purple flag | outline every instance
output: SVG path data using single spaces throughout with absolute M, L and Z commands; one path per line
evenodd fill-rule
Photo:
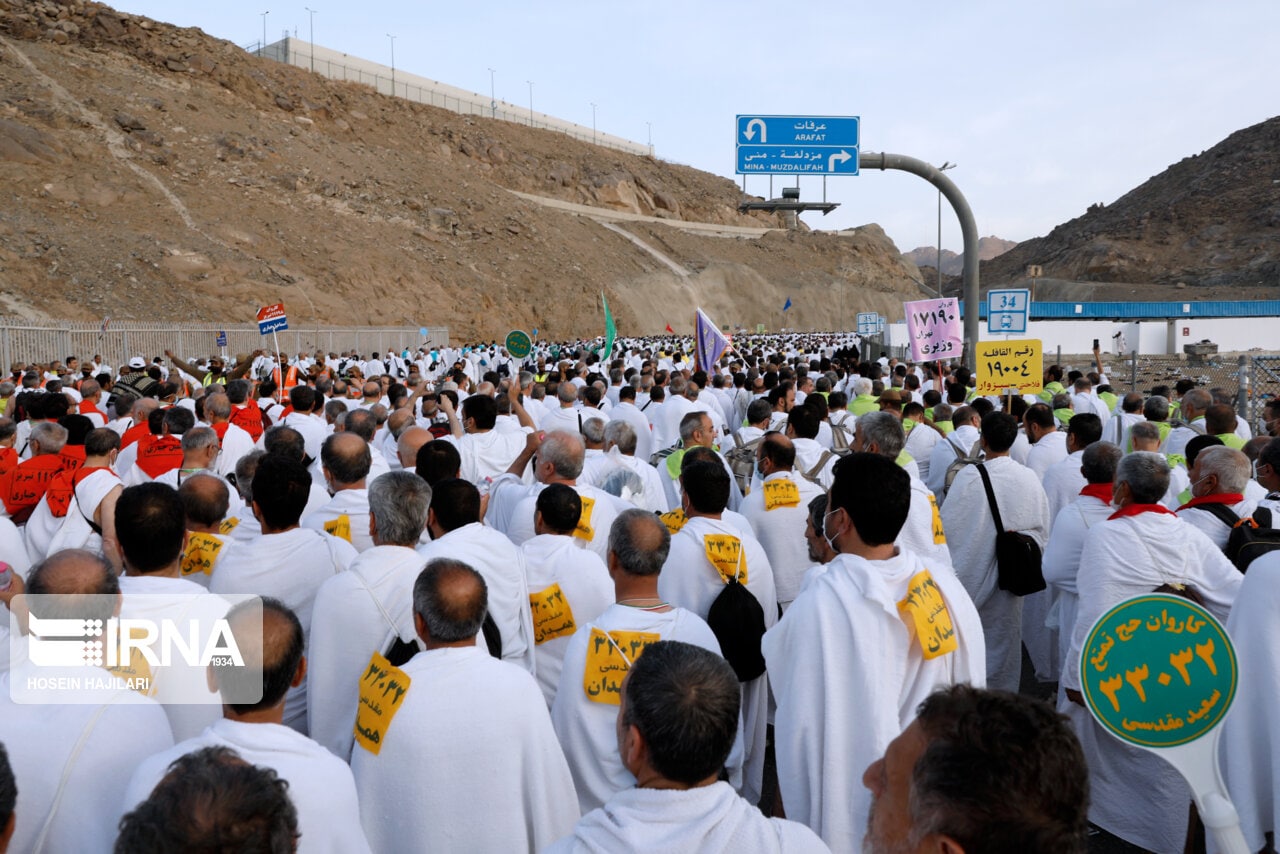
M 695 315 L 695 334 L 697 361 L 700 369 L 710 373 L 721 356 L 729 348 L 730 342 L 717 328 L 707 315 L 699 307 Z

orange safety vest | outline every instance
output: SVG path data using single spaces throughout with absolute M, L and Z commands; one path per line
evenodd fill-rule
M 298 385 L 298 369 L 296 365 L 291 365 L 286 372 L 283 384 L 281 381 L 281 373 L 279 365 L 272 372 L 272 377 L 278 388 L 286 392 Z

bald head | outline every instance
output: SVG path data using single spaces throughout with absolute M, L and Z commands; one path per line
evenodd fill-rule
M 642 576 L 657 576 L 666 560 L 670 546 L 670 534 L 665 525 L 655 514 L 639 509 L 631 509 L 618 515 L 611 527 L 609 537 L 609 567 L 611 571 L 618 570 L 629 575 Z
M 25 591 L 31 598 L 27 600 L 30 610 L 37 618 L 54 619 L 99 619 L 105 621 L 118 611 L 120 589 L 116 575 L 101 557 L 89 551 L 80 549 L 68 549 L 57 552 L 32 568 L 27 578 Z M 112 596 L 112 599 L 82 599 L 86 596 Z M 54 594 L 65 598 L 53 599 L 40 598 Z
M 757 458 L 763 461 L 767 460 L 772 471 L 791 471 L 795 461 L 795 449 L 792 440 L 780 432 L 770 432 L 764 436 L 758 448 Z
M 245 667 L 213 668 L 217 685 L 226 699 L 257 698 L 260 689 L 261 699 L 251 703 L 227 703 L 230 718 L 271 710 L 276 714 L 270 722 L 278 723 L 282 720 L 284 700 L 288 689 L 300 681 L 305 644 L 301 623 L 293 611 L 277 599 L 263 596 L 260 606 L 254 599 L 244 602 L 229 610 L 226 620 L 244 661 Z
M 188 530 L 202 531 L 208 533 L 215 533 L 229 510 L 229 491 L 225 481 L 218 477 L 210 474 L 197 474 L 183 480 L 178 490 L 179 497 L 183 506 Z
M 428 563 L 416 580 L 413 593 L 415 624 L 420 636 L 429 647 L 472 642 L 480 630 L 487 612 L 487 587 L 482 576 L 469 565 L 453 559 L 437 558 Z
M 416 465 L 418 450 L 434 439 L 429 430 L 416 426 L 412 426 L 402 432 L 397 442 L 397 455 L 402 467 L 408 470 L 413 470 Z
M 362 488 L 371 466 L 371 451 L 367 442 L 357 434 L 348 432 L 339 432 L 331 435 L 326 439 L 322 447 L 321 456 L 322 465 L 335 490 L 354 488 Z
M 399 409 L 391 413 L 386 423 L 388 428 L 392 434 L 398 439 L 406 428 L 414 422 L 414 417 L 413 412 L 407 409 Z

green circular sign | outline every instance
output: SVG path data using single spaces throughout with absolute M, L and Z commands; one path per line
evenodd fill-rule
M 1155 748 L 1173 747 L 1199 739 L 1220 723 L 1233 701 L 1238 677 L 1235 650 L 1223 626 L 1204 608 L 1184 598 L 1165 594 L 1150 594 L 1130 599 L 1109 610 L 1093 627 L 1081 652 L 1080 671 L 1083 696 L 1094 717 L 1117 737 L 1132 744 Z
M 528 333 L 520 330 L 512 330 L 507 336 L 505 340 L 505 348 L 510 355 L 516 358 L 524 358 L 528 356 L 532 349 L 532 340 Z

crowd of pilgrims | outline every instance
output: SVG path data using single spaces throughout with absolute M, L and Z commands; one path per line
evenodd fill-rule
M 921 834 L 892 836 L 890 759 L 931 704 L 959 703 L 954 686 L 1051 694 L 1041 727 L 1060 727 L 1081 779 L 1020 786 L 1042 799 L 1001 826 L 1027 822 L 1040 851 L 1084 851 L 1087 822 L 1145 850 L 1176 853 L 1197 830 L 1188 786 L 1168 765 L 1109 736 L 1083 708 L 1078 660 L 1091 623 L 1120 600 L 1159 588 L 1189 590 L 1236 638 L 1241 683 L 1222 743 L 1223 772 L 1252 851 L 1268 846 L 1280 809 L 1280 735 L 1268 716 L 1280 689 L 1280 644 L 1272 627 L 1280 595 L 1280 552 L 1256 559 L 1247 575 L 1228 554 L 1233 521 L 1280 508 L 1280 402 L 1264 406 L 1255 425 L 1236 417 L 1231 394 L 1190 383 L 1115 394 L 1100 353 L 1080 370 L 1052 365 L 1039 394 L 980 397 L 960 364 L 897 362 L 849 334 L 744 336 L 714 365 L 700 366 L 688 338 L 620 339 L 609 354 L 583 343 L 541 344 L 519 359 L 496 344 L 380 353 L 256 353 L 187 360 L 172 352 L 111 367 L 99 357 L 14 366 L 0 390 L 0 559 L 9 565 L 0 716 L 0 810 L 10 851 L 294 850 L 307 851 L 914 851 Z M 76 617 L 165 616 L 158 602 L 199 601 L 241 633 L 263 671 L 260 703 L 218 703 L 218 669 L 206 679 L 211 702 L 166 702 L 166 673 L 83 703 L 16 703 L 11 688 L 40 669 L 23 654 L 20 594 L 110 594 L 115 608 Z M 1005 529 L 1028 534 L 1042 550 L 1045 591 L 1017 597 L 998 584 L 988 480 Z M 991 832 L 932 827 L 959 851 L 998 850 Z M 263 597 L 252 630 L 236 595 Z M 737 585 L 754 601 L 721 595 Z

